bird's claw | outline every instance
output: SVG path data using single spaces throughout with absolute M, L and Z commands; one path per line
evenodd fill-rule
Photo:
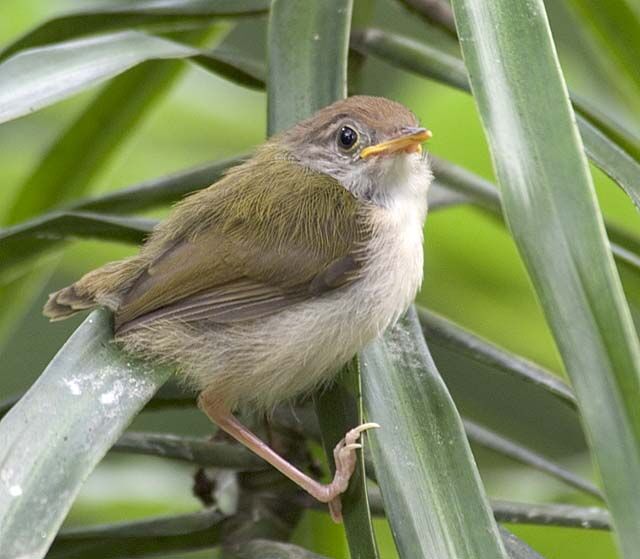
M 344 438 L 337 444 L 334 450 L 334 458 L 336 468 L 334 478 L 331 485 L 334 496 L 329 502 L 329 508 L 332 519 L 339 524 L 342 520 L 340 495 L 345 492 L 348 487 L 349 481 L 355 469 L 356 463 L 356 450 L 362 448 L 362 444 L 357 442 L 363 432 L 369 429 L 381 427 L 378 423 L 369 422 L 360 425 L 348 431 Z

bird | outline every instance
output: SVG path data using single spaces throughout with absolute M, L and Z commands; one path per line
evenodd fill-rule
M 365 423 L 350 430 L 334 449 L 335 475 L 329 484 L 321 484 L 281 457 L 237 419 L 233 412 L 244 407 L 268 413 L 276 404 L 305 395 L 327 383 L 363 347 L 380 335 L 406 311 L 421 286 L 423 273 L 423 228 L 427 212 L 427 192 L 432 179 L 429 160 L 421 145 L 432 136 L 406 106 L 386 98 L 360 95 L 337 101 L 267 140 L 249 159 L 227 171 L 219 181 L 182 199 L 149 235 L 137 255 L 104 265 L 49 296 L 42 312 L 54 322 L 86 309 L 106 306 L 114 315 L 114 338 L 124 351 L 151 362 L 171 365 L 179 376 L 198 390 L 198 405 L 217 426 L 257 454 L 321 502 L 328 503 L 332 519 L 341 521 L 341 494 L 345 491 L 355 467 L 361 433 L 377 424 Z

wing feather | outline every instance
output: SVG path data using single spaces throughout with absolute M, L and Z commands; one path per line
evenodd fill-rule
M 137 279 L 123 296 L 116 314 L 116 329 L 122 333 L 154 320 L 173 318 L 189 322 L 203 320 L 226 323 L 257 318 L 281 311 L 289 306 L 338 288 L 356 280 L 365 259 L 362 248 L 369 235 L 359 202 L 332 177 L 304 169 L 287 158 L 275 157 L 268 143 L 253 159 L 234 169 L 221 181 L 181 202 L 153 234 L 142 250 L 141 256 L 146 263 Z

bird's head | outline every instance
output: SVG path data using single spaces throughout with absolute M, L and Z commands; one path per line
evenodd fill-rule
M 420 126 L 416 116 L 401 104 L 381 97 L 353 96 L 323 108 L 312 116 L 277 136 L 272 141 L 281 142 L 290 156 L 304 166 L 314 171 L 329 175 L 334 178 L 357 198 L 367 200 L 382 205 L 389 203 L 397 196 L 409 194 L 413 191 L 422 197 L 431 179 L 427 160 L 423 153 L 421 144 L 431 137 L 431 132 Z

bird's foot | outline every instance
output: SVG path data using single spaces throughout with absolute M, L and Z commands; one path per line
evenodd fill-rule
M 335 523 L 340 523 L 342 520 L 342 508 L 340 495 L 347 490 L 349 483 L 355 469 L 357 457 L 356 451 L 363 446 L 358 441 L 362 433 L 368 429 L 381 427 L 376 423 L 371 422 L 362 424 L 350 430 L 334 449 L 335 471 L 334 477 L 332 481 L 329 485 L 325 486 L 327 491 L 327 500 L 331 516 Z
M 334 456 L 336 468 L 335 474 L 331 483 L 324 485 L 313 479 L 285 459 L 268 446 L 239 421 L 219 399 L 216 395 L 205 392 L 200 395 L 198 401 L 199 405 L 212 421 L 216 423 L 220 428 L 273 466 L 319 501 L 328 504 L 332 519 L 336 522 L 341 522 L 342 518 L 340 496 L 347 488 L 356 465 L 356 451 L 363 446 L 358 441 L 362 433 L 367 429 L 380 427 L 375 423 L 365 423 L 349 431 L 334 449 Z

